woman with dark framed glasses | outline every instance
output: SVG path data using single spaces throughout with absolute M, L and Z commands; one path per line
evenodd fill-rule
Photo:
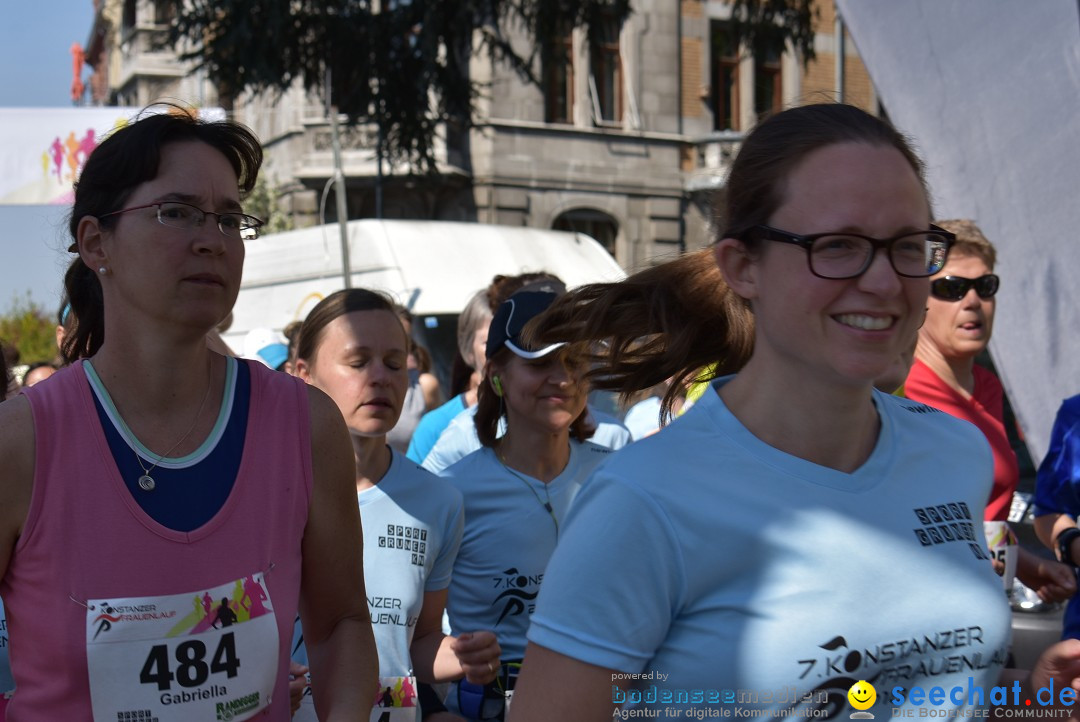
M 16 690 L 7 719 L 70 720 L 149 718 L 180 721 L 215 718 L 289 720 L 289 645 L 298 608 L 306 630 L 322 719 L 366 721 L 375 691 L 377 662 L 364 591 L 360 518 L 354 496 L 352 448 L 341 416 L 331 399 L 290 376 L 210 351 L 206 335 L 229 313 L 238 293 L 246 242 L 257 237 L 262 221 L 243 212 L 242 199 L 254 186 L 263 154 L 253 133 L 232 121 L 206 122 L 173 106 L 116 130 L 92 152 L 76 184 L 70 224 L 72 260 L 64 281 L 74 323 L 61 348 L 69 367 L 0 406 L 0 589 L 4 600 Z
M 994 483 L 986 507 L 984 520 L 988 522 L 1006 522 L 1012 499 L 1019 480 L 1019 464 L 1010 444 L 1004 421 L 1004 392 L 1000 381 L 993 372 L 975 362 L 976 357 L 985 350 L 992 336 L 999 277 L 993 273 L 996 261 L 996 249 L 972 220 L 940 220 L 939 226 L 954 232 L 956 239 L 945 266 L 932 277 L 925 321 L 919 331 L 914 361 L 904 385 L 905 396 L 970 422 L 979 428 L 989 442 L 994 461 Z M 1046 560 L 1017 546 L 1016 576 L 1045 601 L 1062 601 L 1072 596 L 1076 589 L 1074 573 L 1065 565 Z
M 510 722 L 610 720 L 624 706 L 636 715 L 687 717 L 706 708 L 764 716 L 846 718 L 853 709 L 848 692 L 861 679 L 877 687 L 876 699 L 857 705 L 880 719 L 908 707 L 912 687 L 995 686 L 1008 651 L 1010 613 L 982 540 L 981 518 L 992 476 L 992 461 L 977 430 L 915 402 L 874 391 L 873 383 L 911 344 L 923 317 L 931 276 L 943 268 L 952 236 L 934 227 L 921 163 L 903 137 L 887 123 L 849 105 L 795 107 L 765 119 L 747 136 L 729 172 L 724 201 L 723 232 L 711 252 L 725 282 L 702 283 L 700 252 L 614 284 L 585 287 L 559 301 L 532 335 L 533 343 L 566 338 L 594 349 L 594 385 L 638 388 L 717 360 L 720 376 L 696 404 L 671 425 L 613 455 L 583 486 L 546 570 Z M 945 630 L 967 630 L 960 651 L 979 668 L 945 663 Z M 1039 663 L 1034 681 L 1047 684 L 1066 652 L 1059 650 Z M 970 703 L 954 696 L 934 705 L 937 714 L 962 714 Z

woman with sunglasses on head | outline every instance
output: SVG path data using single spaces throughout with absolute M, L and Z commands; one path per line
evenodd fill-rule
M 324 720 L 364 720 L 376 689 L 375 653 L 364 595 L 360 520 L 353 498 L 351 446 L 334 402 L 294 378 L 209 351 L 206 334 L 229 313 L 238 293 L 246 241 L 257 237 L 262 221 L 243 212 L 242 197 L 253 187 L 263 157 L 260 145 L 250 131 L 230 121 L 206 122 L 173 107 L 169 113 L 148 114 L 109 135 L 89 157 L 76 185 L 70 225 L 74 258 L 64 279 L 75 325 L 64 338 L 63 353 L 70 366 L 0 407 L 0 584 L 8 620 L 16 693 L 7 711 L 9 720 L 98 720 L 145 716 L 161 720 L 289 718 L 289 644 L 297 609 L 307 630 L 313 668 L 321 681 L 314 692 Z
M 470 719 L 501 719 L 514 686 L 526 643 L 525 634 L 546 566 L 560 534 L 560 527 L 584 479 L 610 451 L 586 440 L 591 430 L 586 425 L 587 387 L 581 353 L 556 340 L 537 347 L 527 344 L 521 335 L 526 323 L 542 314 L 565 288 L 560 281 L 542 280 L 523 287 L 499 305 L 489 327 L 483 380 L 479 388 L 475 425 L 482 447 L 444 470 L 441 474 L 464 494 L 465 528 L 449 591 L 448 614 L 453 631 L 486 628 L 497 632 L 504 659 L 495 683 L 480 687 L 463 681 L 453 686 L 446 702 L 451 710 Z M 499 422 L 505 422 L 505 433 L 498 437 Z
M 461 493 L 389 446 L 386 436 L 398 421 L 409 385 L 407 359 L 411 345 L 391 299 L 368 289 L 350 289 L 332 293 L 311 310 L 298 333 L 296 375 L 328 394 L 338 406 L 350 431 L 354 453 L 356 498 L 365 524 L 364 563 L 368 581 L 366 586 L 379 659 L 380 693 L 370 719 L 379 720 L 387 709 L 394 708 L 389 720 L 420 720 L 416 697 L 418 681 L 431 684 L 465 678 L 481 684 L 492 681 L 501 650 L 493 632 L 472 630 L 452 638 L 442 633 L 442 620 L 451 573 L 462 535 L 463 513 Z M 315 719 L 308 707 L 297 719 Z
M 681 378 L 717 358 L 721 376 L 678 422 L 612 456 L 583 486 L 544 577 L 511 717 L 512 722 L 610 720 L 623 703 L 649 714 L 740 708 L 756 715 L 849 717 L 849 689 L 861 679 L 877 687 L 877 699 L 860 697 L 858 708 L 881 718 L 904 704 L 909 689 L 995 684 L 1008 650 L 1010 614 L 978 528 L 992 475 L 991 460 L 978 430 L 918 404 L 873 390 L 873 382 L 908 348 L 923 317 L 931 276 L 943 267 L 953 235 L 934 226 L 920 162 L 902 136 L 885 122 L 849 105 L 810 105 L 766 118 L 747 136 L 728 174 L 723 232 L 712 251 L 725 283 L 700 284 L 709 251 L 643 272 L 619 284 L 586 287 L 562 300 L 535 332 L 534 344 L 553 338 L 596 343 L 595 385 L 640 388 L 670 376 Z M 1060 653 L 1039 666 L 1040 683 L 1062 657 Z M 947 697 L 935 712 L 967 704 Z M 960 652 L 975 666 L 945 662 Z

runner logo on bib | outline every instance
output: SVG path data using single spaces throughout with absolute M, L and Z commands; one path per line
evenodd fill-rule
M 414 677 L 379 677 L 379 691 L 376 697 L 370 718 L 371 722 L 411 722 L 417 719 L 418 707 L 416 688 L 416 681 Z
M 379 691 L 375 698 L 374 704 L 369 718 L 370 722 L 419 722 L 420 712 L 416 689 L 416 677 L 379 677 Z M 300 708 L 292 718 L 293 722 L 317 722 L 313 698 L 310 687 L 311 679 L 309 673 L 308 678 L 309 686 L 305 689 Z
M 277 623 L 263 576 L 258 573 L 214 588 L 194 590 L 187 594 L 152 597 L 89 600 L 87 608 L 87 658 L 94 720 L 156 719 L 160 722 L 181 722 L 189 720 L 247 720 L 268 706 L 277 677 L 279 652 Z

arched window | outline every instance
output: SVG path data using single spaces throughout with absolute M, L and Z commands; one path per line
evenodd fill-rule
M 618 234 L 618 225 L 614 218 L 603 212 L 592 209 L 574 209 L 560 214 L 553 224 L 553 230 L 560 230 L 585 233 L 596 240 L 614 257 L 618 260 L 616 252 L 616 241 Z

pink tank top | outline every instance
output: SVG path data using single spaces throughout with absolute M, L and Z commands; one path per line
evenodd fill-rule
M 8 618 L 10 654 L 17 691 L 7 710 L 8 722 L 91 720 L 91 677 L 95 676 L 95 698 L 124 689 L 167 689 L 176 712 L 201 676 L 217 674 L 220 679 L 196 692 L 224 705 L 233 719 L 244 719 L 252 697 L 230 698 L 229 688 L 240 672 L 249 676 L 254 660 L 229 648 L 177 650 L 145 643 L 143 649 L 131 646 L 134 668 L 127 672 L 87 648 L 115 653 L 120 646 L 90 645 L 111 640 L 120 627 L 162 612 L 168 605 L 138 604 L 116 609 L 99 605 L 96 615 L 87 612 L 91 599 L 118 607 L 118 600 L 192 597 L 176 618 L 173 634 L 192 634 L 223 622 L 235 625 L 237 639 L 255 629 L 277 628 L 277 666 L 269 705 L 258 718 L 287 721 L 290 715 L 287 688 L 290 645 L 300 586 L 301 547 L 312 487 L 308 401 L 302 381 L 249 362 L 252 380 L 248 427 L 236 483 L 224 505 L 207 524 L 186 534 L 165 528 L 143 513 L 120 478 L 99 422 L 81 362 L 26 392 L 32 410 L 36 445 L 33 494 L 26 523 L 0 587 Z M 233 609 L 264 626 L 236 624 L 235 614 L 217 614 L 225 584 L 232 591 Z M 207 594 L 211 602 L 208 610 L 194 597 Z M 273 665 L 273 649 L 261 663 Z M 264 595 L 255 582 L 261 572 Z

